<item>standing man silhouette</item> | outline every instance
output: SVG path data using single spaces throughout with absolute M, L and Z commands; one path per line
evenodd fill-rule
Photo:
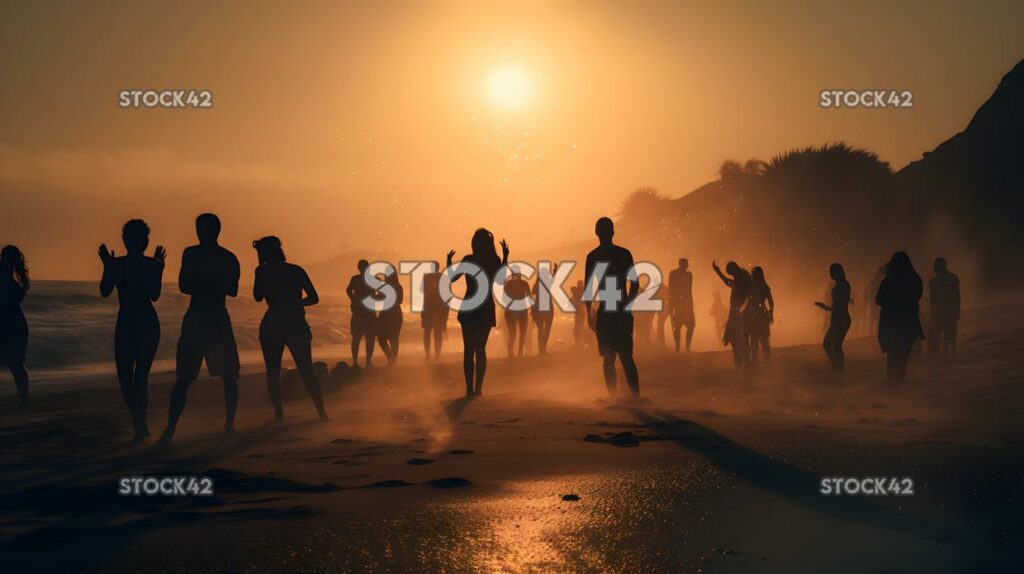
M 557 264 L 549 270 L 541 269 L 532 290 L 535 303 L 530 312 L 537 329 L 538 355 L 546 355 L 548 342 L 553 324 L 554 310 L 554 304 L 549 291 L 540 275 L 545 274 L 545 279 L 549 280 L 557 270 Z M 546 297 L 545 309 L 541 304 L 541 293 L 542 289 Z
M 363 299 L 374 296 L 374 290 L 367 284 L 364 274 L 369 265 L 368 261 L 360 260 L 357 264 L 358 273 L 351 278 L 346 292 L 351 301 L 351 318 L 350 322 L 352 365 L 357 367 L 360 341 L 365 337 L 366 357 L 365 367 L 371 367 L 376 335 L 377 317 L 376 312 L 364 304 Z
M 583 301 L 584 287 L 582 280 L 578 280 L 576 284 L 571 289 L 571 294 L 572 302 L 575 308 L 574 315 L 574 327 L 573 331 L 574 339 L 574 344 L 579 348 L 583 343 L 583 328 L 586 323 L 587 311 Z
M 935 276 L 929 280 L 930 299 L 928 344 L 930 356 L 938 356 L 955 355 L 956 351 L 957 326 L 961 310 L 960 280 L 958 276 L 948 271 L 946 258 L 942 257 L 937 257 L 934 262 Z
M 526 346 L 528 321 L 530 316 L 530 310 L 505 308 L 504 313 L 504 319 L 506 330 L 506 336 L 507 356 L 512 358 L 518 343 L 518 356 L 522 358 Z M 519 272 L 513 271 L 511 276 L 504 285 L 505 294 L 513 301 L 525 300 L 530 293 L 530 287 L 528 283 Z
M 669 288 L 671 324 L 673 333 L 676 353 L 680 352 L 681 334 L 681 327 L 686 326 L 685 343 L 685 351 L 690 352 L 695 323 L 695 319 L 692 290 L 693 280 L 693 275 L 688 269 L 688 261 L 685 257 L 678 260 L 678 267 L 669 273 Z
M 639 375 L 633 356 L 633 316 L 626 308 L 639 292 L 639 281 L 635 276 L 630 278 L 629 273 L 635 263 L 630 251 L 613 243 L 614 225 L 610 218 L 602 217 L 596 222 L 595 231 L 600 243 L 598 247 L 589 252 L 586 258 L 585 271 L 588 292 L 592 292 L 595 285 L 600 295 L 596 311 L 591 315 L 591 297 L 585 299 L 589 325 L 596 331 L 599 351 L 603 359 L 604 378 L 610 397 L 614 400 L 617 390 L 615 359 L 618 355 L 633 398 L 639 399 Z M 605 268 L 602 276 L 596 276 L 598 264 Z
M 426 359 L 431 359 L 431 339 L 433 339 L 434 357 L 439 359 L 449 316 L 449 307 L 440 294 L 440 285 L 441 273 L 439 270 L 425 275 L 421 288 L 424 296 L 424 307 L 421 316 L 421 325 L 423 329 L 423 340 Z
M 210 375 L 223 379 L 226 411 L 225 430 L 227 434 L 235 434 L 234 422 L 238 399 L 237 381 L 240 369 L 239 357 L 230 317 L 226 308 L 226 297 L 237 297 L 240 274 L 240 267 L 237 256 L 217 243 L 222 226 L 219 218 L 211 213 L 203 213 L 196 218 L 196 232 L 200 244 L 186 248 L 183 253 L 178 283 L 181 292 L 192 297 L 183 320 L 176 356 L 176 382 L 171 392 L 168 425 L 160 440 L 161 445 L 169 443 L 175 434 L 177 423 L 184 408 L 189 386 L 198 377 L 204 358 Z

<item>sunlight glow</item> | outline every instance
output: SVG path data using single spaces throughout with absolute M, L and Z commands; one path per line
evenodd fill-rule
M 489 79 L 489 90 L 492 100 L 498 105 L 505 108 L 523 108 L 528 102 L 533 92 L 533 87 L 529 77 L 518 68 L 503 68 L 492 73 Z

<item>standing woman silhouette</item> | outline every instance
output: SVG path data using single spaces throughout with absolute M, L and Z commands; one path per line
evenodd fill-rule
M 911 352 L 916 342 L 924 337 L 919 315 L 919 301 L 923 293 L 923 282 L 915 270 L 909 257 L 904 251 L 895 252 L 886 268 L 886 275 L 879 286 L 876 296 L 876 302 L 880 308 L 879 327 L 878 336 L 882 352 L 887 355 L 887 376 L 890 381 L 901 381 L 905 379 Z
M 284 348 L 288 347 L 308 393 L 314 404 L 321 420 L 328 420 L 324 407 L 321 387 L 313 368 L 311 353 L 311 331 L 305 319 L 304 307 L 315 305 L 319 302 L 318 295 L 307 274 L 301 267 L 287 262 L 279 239 L 272 235 L 253 242 L 253 246 L 257 251 L 259 264 L 255 272 L 253 296 L 257 302 L 267 301 L 268 308 L 260 324 L 259 336 L 265 363 L 268 391 L 275 410 L 275 422 L 284 421 L 280 382 L 281 363 Z
M 153 257 L 146 256 L 144 251 L 148 248 L 150 229 L 142 219 L 131 219 L 122 227 L 122 238 L 127 254 L 118 258 L 104 243 L 99 246 L 98 254 L 103 264 L 103 274 L 100 283 L 100 293 L 105 299 L 117 288 L 119 307 L 114 337 L 115 364 L 121 391 L 132 418 L 134 431 L 133 442 L 142 443 L 150 434 L 146 421 L 148 401 L 148 377 L 160 340 L 160 322 L 153 304 L 160 297 L 166 252 L 162 246 L 157 246 Z
M 482 275 L 471 277 L 463 270 L 454 272 L 451 268 L 455 250 L 449 251 L 446 265 L 451 280 L 454 281 L 466 274 L 467 287 L 465 300 L 471 300 L 481 288 L 486 292 L 483 303 L 470 309 L 464 300 L 457 317 L 461 325 L 464 348 L 464 359 L 463 363 L 467 397 L 480 396 L 487 365 L 486 346 L 491 329 L 496 326 L 496 312 L 495 303 L 491 292 L 492 282 L 499 269 L 508 262 L 509 247 L 505 240 L 501 240 L 502 258 L 498 258 L 494 245 L 494 237 L 488 230 L 481 228 L 474 233 L 471 242 L 472 253 L 462 258 L 462 263 L 472 263 L 482 270 Z
M 23 254 L 16 246 L 8 245 L 0 249 L 0 364 L 6 364 L 13 376 L 21 403 L 26 406 L 29 402 L 28 387 L 29 380 L 27 371 L 24 365 L 28 338 L 28 325 L 21 307 L 21 303 L 30 286 L 29 272 Z
M 833 263 L 829 269 L 829 273 L 834 282 L 831 292 L 831 306 L 819 301 L 814 301 L 816 306 L 830 313 L 830 323 L 823 341 L 823 348 L 832 365 L 834 371 L 842 373 L 845 369 L 845 357 L 843 349 L 843 342 L 851 326 L 852 321 L 849 312 L 849 306 L 851 302 L 851 287 L 845 275 L 844 269 L 840 263 Z
M 404 300 L 404 289 L 400 283 L 397 271 L 394 270 L 384 278 L 385 283 L 391 286 L 395 293 L 396 299 L 393 305 L 389 308 L 379 312 L 377 324 L 377 332 L 378 342 L 385 354 L 389 365 L 395 362 L 399 351 L 401 331 L 404 319 L 402 307 Z
M 765 275 L 762 267 L 756 266 L 752 268 L 751 277 L 752 283 L 750 299 L 745 311 L 749 336 L 750 363 L 756 362 L 759 349 L 762 350 L 766 362 L 771 362 L 770 327 L 774 322 L 774 301 L 771 290 L 766 281 Z

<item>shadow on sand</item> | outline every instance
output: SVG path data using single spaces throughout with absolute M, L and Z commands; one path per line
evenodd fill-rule
M 630 413 L 650 431 L 700 456 L 719 468 L 762 490 L 778 495 L 795 504 L 830 517 L 898 530 L 919 529 L 933 530 L 938 526 L 932 522 L 888 507 L 863 497 L 849 496 L 841 497 L 820 494 L 820 481 L 822 477 L 770 457 L 737 443 L 709 428 L 653 408 L 619 407 Z

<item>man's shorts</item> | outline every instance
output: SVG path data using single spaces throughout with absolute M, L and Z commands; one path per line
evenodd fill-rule
M 447 306 L 440 308 L 425 308 L 421 314 L 421 326 L 425 329 L 435 329 L 446 330 L 449 314 Z
M 599 353 L 603 356 L 608 356 L 618 354 L 631 355 L 633 351 L 633 317 L 631 313 L 621 312 L 617 313 L 597 313 L 595 327 L 597 335 Z
M 215 377 L 219 376 L 227 380 L 237 380 L 240 369 L 239 356 L 230 318 L 226 308 L 214 312 L 189 310 L 185 314 L 177 347 L 176 366 L 178 380 L 194 381 L 198 377 L 204 358 L 210 376 Z
M 673 329 L 679 329 L 684 326 L 691 329 L 695 326 L 695 318 L 692 305 L 690 306 L 678 305 L 673 306 L 671 314 L 671 321 Z
M 350 323 L 350 332 L 352 337 L 355 338 L 363 336 L 368 337 L 373 337 L 375 333 L 375 326 L 377 318 L 375 313 L 367 311 L 365 312 L 356 311 L 352 313 Z

